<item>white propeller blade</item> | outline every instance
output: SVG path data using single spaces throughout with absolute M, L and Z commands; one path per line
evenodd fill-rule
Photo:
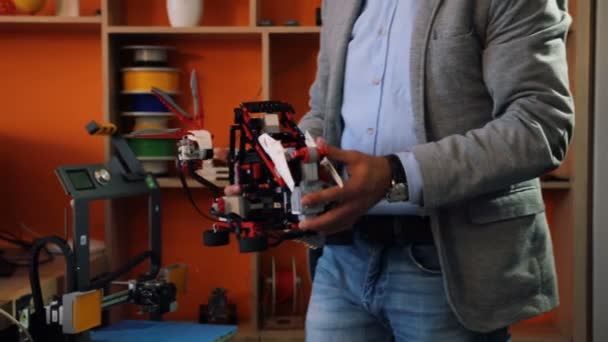
M 333 165 L 328 159 L 329 158 L 325 157 L 321 160 L 320 165 L 327 168 L 336 184 L 340 187 L 343 187 L 343 181 L 339 174 Z M 316 143 L 314 139 L 311 134 L 307 131 L 305 133 L 305 142 L 308 147 L 317 147 Z
M 315 140 L 309 132 L 310 131 L 306 131 L 305 134 L 305 142 L 306 146 L 311 147 L 317 147 Z
M 295 185 L 293 178 L 289 169 L 285 153 L 286 153 L 280 141 L 276 140 L 269 135 L 265 133 L 258 138 L 258 141 L 264 150 L 269 156 L 275 165 L 277 171 L 291 191 L 293 192 Z

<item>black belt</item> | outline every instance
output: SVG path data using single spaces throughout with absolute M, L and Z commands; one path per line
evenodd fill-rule
M 416 216 L 377 216 L 367 215 L 360 218 L 355 224 L 352 229 L 335 234 L 326 237 L 326 244 L 331 245 L 349 245 L 353 243 L 354 236 L 357 235 L 362 239 L 374 243 L 388 245 L 416 243 L 433 243 L 433 238 L 430 225 L 430 220 L 428 217 Z

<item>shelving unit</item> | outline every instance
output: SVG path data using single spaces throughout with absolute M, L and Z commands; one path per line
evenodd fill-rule
M 300 116 L 307 110 L 308 89 L 314 78 L 319 40 L 320 27 L 314 26 L 314 9 L 320 1 L 241 0 L 229 1 L 207 1 L 202 26 L 191 28 L 173 28 L 168 26 L 163 0 L 102 0 L 101 36 L 102 48 L 103 101 L 105 120 L 120 123 L 120 47 L 128 44 L 155 43 L 175 46 L 180 53 L 174 62 L 185 71 L 195 67 L 201 77 L 207 115 L 206 127 L 216 134 L 215 142 L 219 147 L 228 145 L 227 128 L 231 122 L 233 107 L 246 100 L 281 99 L 292 103 Z M 588 280 L 587 261 L 588 219 L 586 209 L 588 189 L 587 169 L 589 150 L 588 137 L 589 105 L 591 0 L 570 1 L 571 11 L 576 18 L 568 45 L 572 88 L 576 96 L 576 134 L 573 146 L 574 165 L 569 181 L 548 181 L 542 183 L 553 238 L 562 304 L 558 309 L 537 319 L 513 326 L 514 342 L 587 342 Z M 272 331 L 260 330 L 260 297 L 259 278 L 272 256 L 286 258 L 295 255 L 298 269 L 306 270 L 305 246 L 288 245 L 253 256 L 231 256 L 230 262 L 240 265 L 239 269 L 229 268 L 231 272 L 239 272 L 238 281 L 228 277 L 241 300 L 239 314 L 244 317 L 237 340 L 266 341 L 304 341 L 302 330 Z M 106 243 L 115 266 L 129 253 L 128 237 L 134 215 L 127 202 L 112 202 L 107 211 Z M 282 26 L 264 27 L 256 26 L 259 21 L 268 17 L 280 25 L 289 19 L 297 19 L 303 26 L 295 27 Z M 168 212 L 165 225 L 174 221 L 187 222 L 194 228 L 188 232 L 202 232 L 199 221 L 177 217 Z M 158 180 L 162 188 L 180 188 L 179 179 L 163 178 Z M 207 292 L 188 298 L 199 303 L 206 298 Z M 197 196 L 210 199 L 205 189 L 197 190 Z M 191 102 L 187 95 L 178 99 L 183 105 Z M 303 291 L 309 291 L 310 283 L 306 279 Z M 176 195 L 170 194 L 169 201 L 178 201 Z M 208 259 L 215 257 L 214 251 L 207 254 Z M 106 156 L 110 156 L 111 150 L 107 145 Z M 193 310 L 189 310 L 190 319 L 194 319 Z M 176 207 L 177 203 L 169 202 L 169 206 Z M 187 207 L 187 201 L 178 203 Z

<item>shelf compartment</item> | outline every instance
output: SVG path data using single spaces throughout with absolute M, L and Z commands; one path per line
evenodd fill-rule
M 290 1 L 278 0 L 258 0 L 258 4 L 259 8 L 257 21 L 263 20 L 265 19 L 272 20 L 275 25 L 284 25 L 289 20 L 297 20 L 301 26 L 314 26 L 316 23 L 316 8 L 321 6 L 321 0 L 294 0 Z
M 312 287 L 308 264 L 308 247 L 302 243 L 294 241 L 284 241 L 280 245 L 259 253 L 259 274 L 261 278 L 261 286 L 258 299 L 261 307 L 261 312 L 270 312 L 270 301 L 265 299 L 265 293 L 268 297 L 270 293 L 266 287 L 266 279 L 271 278 L 272 272 L 272 259 L 274 258 L 277 272 L 286 271 L 291 272 L 292 268 L 292 257 L 295 262 L 297 275 L 301 280 L 299 292 L 297 294 L 297 305 L 296 314 L 291 313 L 292 305 L 291 301 L 283 303 L 277 303 L 277 314 L 292 315 L 301 317 L 305 317 Z
M 269 76 L 270 92 L 269 97 L 274 100 L 281 100 L 292 104 L 296 112 L 298 120 L 309 110 L 309 90 L 315 78 L 319 45 L 319 35 L 312 33 L 303 34 L 297 33 L 293 34 L 271 34 L 269 41 L 269 66 Z
M 164 26 L 169 27 L 169 22 L 166 9 L 166 0 L 109 0 L 108 4 L 112 11 L 112 15 L 110 18 L 110 25 L 147 26 Z M 205 0 L 204 5 L 203 12 L 200 25 L 217 26 L 248 26 L 250 14 L 250 2 L 255 0 L 232 0 L 228 1 L 220 0 Z
M 187 111 L 192 113 L 192 100 L 189 89 L 189 74 L 192 69 L 197 69 L 205 114 L 205 128 L 214 133 L 214 145 L 219 146 L 229 146 L 229 128 L 233 120 L 233 109 L 242 102 L 261 99 L 261 35 L 230 36 L 231 39 L 220 39 L 216 36 L 186 35 L 188 36 L 124 34 L 110 36 L 111 74 L 110 80 L 112 92 L 111 121 L 124 124 L 119 127 L 123 132 L 126 127 L 126 121 L 121 119 L 121 112 L 126 106 L 127 97 L 121 94 L 121 68 L 127 64 L 128 55 L 121 54 L 121 48 L 126 45 L 149 44 L 175 47 L 175 51 L 170 54 L 169 65 L 180 69 L 180 79 L 179 88 L 181 93 L 175 100 Z
M 230 39 L 221 39 L 215 36 L 197 35 L 156 35 L 118 34 L 110 36 L 110 76 L 111 101 L 110 105 L 111 121 L 117 123 L 121 132 L 127 133 L 132 129 L 134 118 L 122 117 L 122 110 L 127 107 L 129 97 L 121 93 L 122 85 L 121 68 L 129 64 L 130 55 L 120 48 L 129 45 L 155 45 L 170 46 L 176 49 L 169 54 L 169 66 L 180 69 L 179 95 L 175 99 L 187 112 L 193 112 L 192 99 L 189 88 L 189 74 L 192 69 L 197 69 L 205 114 L 205 128 L 214 133 L 214 145 L 219 146 L 229 146 L 229 129 L 234 116 L 233 111 L 241 102 L 259 99 L 261 92 L 261 35 L 230 36 Z M 160 188 L 181 188 L 181 181 L 170 172 L 168 177 L 158 177 Z M 204 188 L 199 183 L 188 179 L 188 185 L 193 188 Z M 179 127 L 180 123 L 176 120 L 172 120 L 172 127 Z M 227 182 L 214 182 L 221 187 L 227 186 Z

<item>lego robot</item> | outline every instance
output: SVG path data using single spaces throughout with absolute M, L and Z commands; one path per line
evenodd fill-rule
M 230 129 L 230 148 L 228 156 L 229 182 L 240 186 L 241 195 L 225 196 L 213 184 L 200 175 L 207 162 L 213 158 L 211 135 L 205 131 L 192 131 L 181 139 L 178 145 L 178 168 L 182 173 L 181 178 L 186 192 L 195 206 L 184 179 L 184 174 L 190 175 L 217 194 L 211 209 L 212 218 L 197 209 L 204 216 L 215 221 L 211 229 L 204 232 L 203 241 L 206 246 L 222 246 L 228 244 L 231 232 L 237 237 L 240 252 L 258 252 L 277 245 L 286 240 L 297 240 L 314 247 L 322 246 L 322 238 L 314 233 L 298 229 L 298 221 L 316 216 L 326 210 L 326 205 L 303 207 L 300 200 L 305 195 L 335 184 L 342 185 L 337 173 L 327 158 L 327 149 L 316 145 L 313 138 L 299 129 L 295 121 L 295 113 L 291 105 L 277 101 L 245 102 L 234 110 L 234 123 Z

